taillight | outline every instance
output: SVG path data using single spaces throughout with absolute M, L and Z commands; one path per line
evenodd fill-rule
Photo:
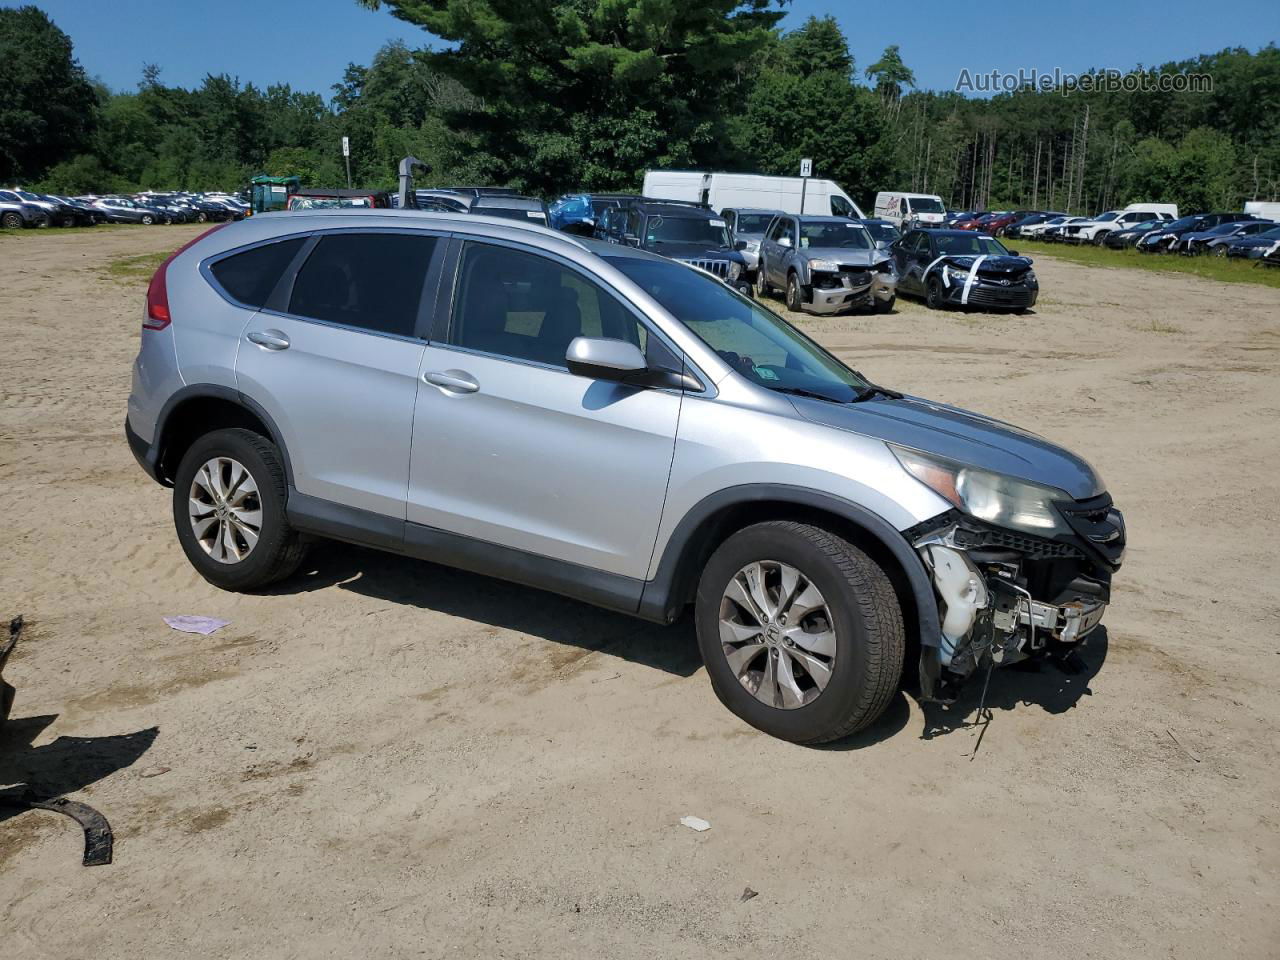
M 144 330 L 162 330 L 168 327 L 172 320 L 168 303 L 166 274 L 169 264 L 179 255 L 208 235 L 228 224 L 221 223 L 204 231 L 169 255 L 153 276 L 148 287 L 146 299 L 146 316 L 142 325 Z

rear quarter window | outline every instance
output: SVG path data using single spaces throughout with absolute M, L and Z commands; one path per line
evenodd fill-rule
M 217 283 L 229 297 L 247 306 L 262 309 L 281 275 L 304 244 L 306 237 L 298 237 L 262 245 L 224 258 L 211 265 L 210 270 Z

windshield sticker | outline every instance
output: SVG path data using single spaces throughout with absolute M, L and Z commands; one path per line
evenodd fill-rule
M 755 366 L 753 369 L 757 376 L 764 380 L 779 380 L 777 373 L 766 367 Z
M 726 226 L 726 222 L 723 220 L 714 219 L 710 221 L 710 225 L 717 228 L 723 228 Z
M 535 219 L 542 219 L 542 214 L 538 211 L 526 211 L 527 217 Z

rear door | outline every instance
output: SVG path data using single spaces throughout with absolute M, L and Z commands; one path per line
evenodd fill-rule
M 253 316 L 242 335 L 236 366 L 238 388 L 263 406 L 283 435 L 297 492 L 329 502 L 403 520 L 408 482 L 411 429 L 419 369 L 426 343 L 420 334 L 427 331 L 445 240 L 420 230 L 350 229 L 311 235 L 264 309 Z
M 488 241 L 463 244 L 458 267 L 445 272 L 457 279 L 444 337 L 436 336 L 425 354 L 414 422 L 408 518 L 427 538 L 439 531 L 638 580 L 646 576 L 664 502 L 682 396 L 678 390 L 640 389 L 568 373 L 564 357 L 574 336 L 603 336 L 635 342 L 653 362 L 678 368 L 682 360 L 621 298 L 569 261 L 513 245 Z

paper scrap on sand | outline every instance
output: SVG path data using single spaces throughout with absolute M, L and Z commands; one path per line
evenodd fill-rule
M 685 826 L 697 832 L 702 832 L 710 829 L 711 825 L 708 821 L 694 816 L 686 816 L 681 818 L 680 823 Z
M 208 635 L 230 623 L 230 621 L 208 617 L 189 615 L 179 615 L 163 617 L 164 622 L 172 628 L 184 632 Z

